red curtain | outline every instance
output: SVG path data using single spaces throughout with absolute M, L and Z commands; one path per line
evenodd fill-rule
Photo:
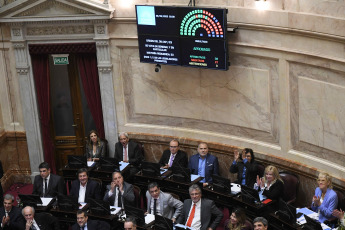
M 98 73 L 97 62 L 95 54 L 81 54 L 77 56 L 78 67 L 81 79 L 84 90 L 88 105 L 92 115 L 98 132 L 100 137 L 103 138 L 105 137 L 104 130 L 103 121 L 102 108 L 100 91 Z
M 46 162 L 48 162 L 53 173 L 56 173 L 54 154 L 54 146 L 50 134 L 50 130 L 49 126 L 50 120 L 50 87 L 49 64 L 48 55 L 42 54 L 44 55 L 32 55 L 31 57 L 34 77 L 36 89 L 36 93 L 39 109 L 42 136 L 43 144 L 44 158 Z

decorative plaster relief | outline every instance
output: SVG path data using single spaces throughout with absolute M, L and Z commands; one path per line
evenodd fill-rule
M 54 35 L 73 34 L 93 34 L 94 32 L 94 26 L 92 25 L 80 25 L 76 26 L 56 26 L 36 27 L 31 27 L 27 28 L 27 35 L 29 36 L 48 35 Z
M 13 28 L 12 31 L 12 35 L 16 37 L 20 37 L 21 35 L 21 29 L 17 28 Z
M 105 34 L 105 26 L 97 26 L 97 34 Z

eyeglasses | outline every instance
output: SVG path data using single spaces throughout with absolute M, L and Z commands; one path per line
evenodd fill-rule
M 178 146 L 170 146 L 170 148 L 176 148 L 180 146 Z

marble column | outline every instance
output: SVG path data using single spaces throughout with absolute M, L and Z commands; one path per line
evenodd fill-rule
M 35 175 L 39 174 L 38 166 L 44 160 L 40 127 L 38 108 L 37 109 L 34 82 L 32 71 L 29 66 L 31 66 L 26 42 L 23 35 L 22 26 L 15 25 L 11 27 L 12 44 L 14 49 L 16 64 L 16 69 L 18 78 L 22 108 L 24 116 L 24 124 L 26 132 L 29 155 L 31 172 L 31 178 L 33 179 Z
M 114 87 L 112 71 L 112 66 L 110 56 L 109 44 L 108 29 L 106 21 L 95 21 L 95 38 L 97 50 L 97 57 L 99 73 L 99 79 L 101 95 L 103 116 L 105 133 L 105 136 L 108 141 L 109 149 L 109 155 L 113 157 L 115 149 L 115 144 L 117 141 L 117 124 L 115 103 L 114 96 Z

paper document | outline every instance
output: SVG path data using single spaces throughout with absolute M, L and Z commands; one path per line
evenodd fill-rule
M 48 206 L 48 205 L 51 201 L 53 198 L 51 198 L 41 197 L 42 204 L 37 204 L 37 206 Z
M 191 181 L 193 181 L 201 177 L 198 175 L 191 174 Z
M 155 215 L 151 214 L 147 214 L 145 217 L 145 224 L 149 224 L 155 220 Z
M 116 209 L 112 211 L 112 210 L 111 211 L 111 215 L 115 215 L 121 211 L 121 207 L 111 206 L 110 205 L 110 209 L 112 209 Z
M 89 167 L 90 167 L 94 166 L 95 162 L 93 161 L 87 161 L 88 168 Z
M 130 164 L 127 162 L 120 161 L 119 163 L 120 165 L 120 170 L 121 172 L 124 168 L 128 167 L 126 166 Z

